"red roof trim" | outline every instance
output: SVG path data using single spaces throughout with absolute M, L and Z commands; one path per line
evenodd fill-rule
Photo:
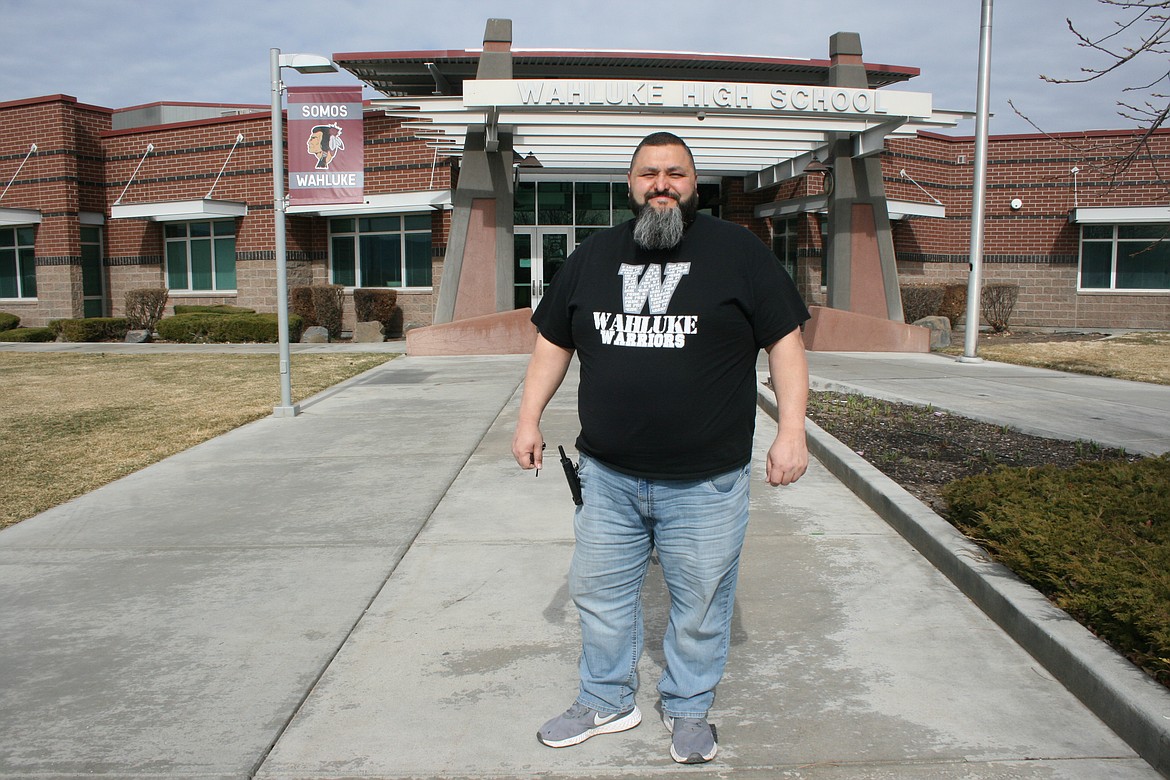
M 178 101 L 168 101 L 164 100 L 114 109 L 118 113 L 155 107 L 166 106 L 193 107 L 226 108 L 242 108 L 260 110 L 269 110 L 270 106 L 263 104 L 244 104 L 234 103 Z
M 1134 129 L 1112 129 L 1084 130 L 1053 132 L 1049 133 L 1037 132 L 1013 134 L 989 134 L 989 140 L 1034 140 L 1057 139 L 1061 140 L 1076 138 L 1086 139 L 1108 137 L 1139 137 L 1147 131 L 1138 128 Z M 919 130 L 917 134 L 922 137 L 955 142 L 974 142 L 975 135 L 950 135 L 932 131 Z M 1153 135 L 1165 135 L 1170 134 L 1170 126 L 1153 130 Z
M 106 138 L 155 132 L 161 132 L 196 127 L 216 125 L 247 121 L 271 120 L 270 111 L 259 111 L 252 113 L 242 114 L 225 117 L 218 117 L 157 125 L 128 128 L 100 132 L 99 137 Z
M 113 113 L 113 109 L 79 102 L 76 97 L 64 94 L 56 94 L 9 101 L 0 102 L 0 109 L 23 107 L 40 104 L 59 103 L 70 104 L 76 108 L 106 113 Z
M 752 64 L 828 68 L 832 62 L 827 59 L 817 59 L 677 51 L 599 50 L 565 50 L 512 48 L 512 54 L 515 60 L 552 60 L 577 61 L 584 59 L 673 60 L 684 59 L 715 64 L 721 63 Z M 426 62 L 448 59 L 478 59 L 482 49 L 466 49 L 462 50 L 425 50 L 333 53 L 332 58 L 336 61 L 356 62 L 386 60 L 414 60 Z M 866 70 L 902 74 L 910 77 L 920 75 L 920 68 L 870 63 L 863 63 Z

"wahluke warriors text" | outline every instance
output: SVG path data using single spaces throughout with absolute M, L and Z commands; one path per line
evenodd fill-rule
M 604 345 L 653 348 L 682 348 L 685 344 L 687 336 L 697 334 L 698 315 L 635 315 L 604 312 L 593 312 L 594 322 Z

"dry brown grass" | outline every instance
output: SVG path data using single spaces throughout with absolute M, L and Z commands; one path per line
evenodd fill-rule
M 0 353 L 0 473 L 0 527 L 8 526 L 246 423 L 267 416 L 280 401 L 277 355 L 185 354 L 136 355 L 32 353 Z M 392 354 L 298 354 L 291 365 L 294 403 L 393 358 Z
M 977 355 L 986 359 L 1023 365 L 1152 383 L 1170 384 L 1170 333 L 1138 333 L 1087 340 L 1035 342 L 1029 343 L 998 342 L 994 336 L 981 340 Z

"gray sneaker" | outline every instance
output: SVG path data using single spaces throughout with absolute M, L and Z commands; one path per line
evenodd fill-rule
M 674 761 L 685 764 L 694 764 L 707 762 L 714 758 L 718 750 L 716 729 L 714 725 L 709 724 L 705 718 L 696 719 L 688 718 L 673 718 L 664 714 L 662 720 L 672 735 L 671 754 Z
M 619 732 L 634 728 L 641 722 L 641 714 L 636 705 L 622 713 L 601 713 L 582 704 L 575 702 L 566 712 L 548 721 L 537 731 L 537 738 L 543 744 L 550 747 L 558 748 L 576 745 L 596 735 Z

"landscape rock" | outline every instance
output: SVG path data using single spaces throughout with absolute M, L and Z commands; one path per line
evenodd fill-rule
M 330 341 L 328 329 L 323 326 L 312 326 L 305 329 L 300 340 L 301 343 L 329 343 Z
M 913 325 L 929 328 L 931 332 L 930 345 L 931 350 L 942 349 L 951 346 L 951 328 L 949 319 L 942 316 L 928 316 L 914 322 Z
M 145 343 L 151 341 L 151 331 L 143 329 L 141 330 L 129 330 L 126 335 L 124 341 L 126 343 Z
M 352 341 L 356 343 L 382 343 L 385 339 L 384 328 L 381 322 L 375 321 L 357 322 L 352 335 Z

